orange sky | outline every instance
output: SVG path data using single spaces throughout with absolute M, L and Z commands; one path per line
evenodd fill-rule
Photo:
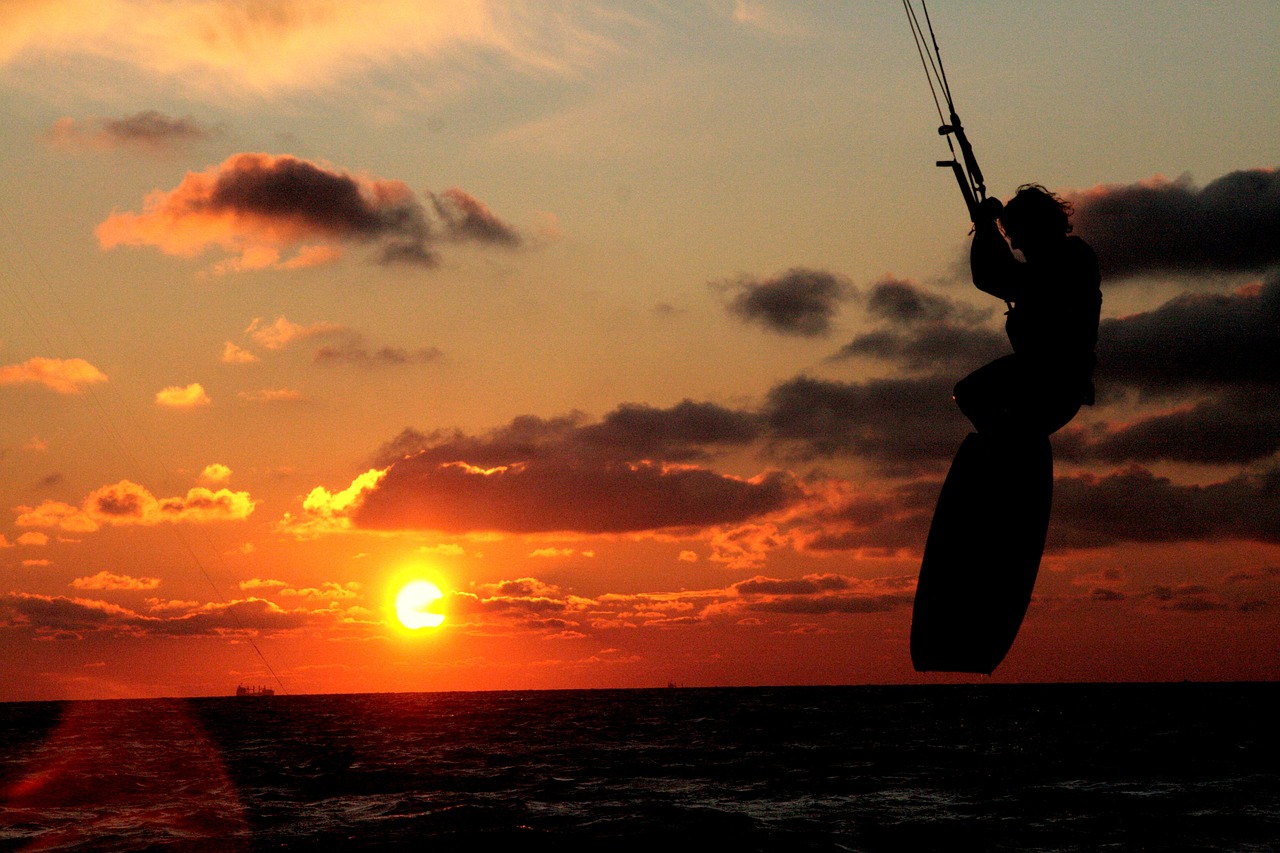
M 948 399 L 955 380 L 1007 349 L 1000 306 L 965 280 L 965 211 L 950 176 L 932 165 L 946 153 L 900 5 L 727 2 L 701 4 L 456 2 L 437 12 L 407 1 L 238 3 L 9 3 L 0 14 L 0 92 L 5 108 L 0 236 L 0 509 L 0 700 L 225 694 L 243 681 L 295 692 L 965 681 L 913 673 L 907 647 L 915 573 L 938 486 L 967 425 Z M 1034 602 L 997 680 L 1271 679 L 1280 676 L 1280 368 L 1273 336 L 1280 303 L 1280 182 L 1272 53 L 1280 22 L 1274 3 L 1240 3 L 1230 16 L 1201 8 L 1052 3 L 933 10 L 955 96 L 995 196 L 1035 179 L 1075 200 L 1077 232 L 1097 249 L 1105 271 L 1099 402 L 1055 437 L 1056 503 Z M 442 626 L 407 632 L 393 616 L 397 589 L 417 578 L 439 585 Z

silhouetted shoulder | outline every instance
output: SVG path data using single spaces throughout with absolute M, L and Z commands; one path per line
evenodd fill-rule
M 1090 267 L 1096 270 L 1098 266 L 1097 256 L 1092 247 L 1079 236 L 1067 236 L 1064 241 L 1063 253 L 1069 263 L 1082 267 Z

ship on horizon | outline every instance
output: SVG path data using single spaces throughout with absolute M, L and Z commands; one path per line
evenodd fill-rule
M 235 696 L 240 697 L 270 697 L 275 695 L 275 691 L 272 688 L 264 686 L 249 686 L 239 685 L 236 690 Z

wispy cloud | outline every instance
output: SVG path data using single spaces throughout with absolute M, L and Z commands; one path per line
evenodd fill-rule
M 616 16 L 598 15 L 590 8 L 549 9 L 544 3 L 465 0 L 439 4 L 397 0 L 353 4 L 330 0 L 242 4 L 202 0 L 174 4 L 160 0 L 65 0 L 56 3 L 26 2 L 0 5 L 0 63 L 71 56 L 95 58 L 181 82 L 188 97 L 248 90 L 256 93 L 325 88 L 375 69 L 417 61 L 450 68 L 454 76 L 479 73 L 471 59 L 480 56 L 522 73 L 567 74 L 589 67 L 616 50 L 611 32 L 620 25 Z
M 295 341 L 348 333 L 347 328 L 339 324 L 324 322 L 305 324 L 296 323 L 280 315 L 273 323 L 264 323 L 261 318 L 254 318 L 245 330 L 245 334 L 250 337 L 261 346 L 269 350 L 279 350 L 285 348 Z
M 48 142 L 56 147 L 75 151 L 84 150 L 108 150 L 120 148 L 129 148 L 149 153 L 170 153 L 215 135 L 216 130 L 189 117 L 174 118 L 154 110 L 150 110 L 119 118 L 96 117 L 84 119 L 65 117 L 56 121 L 45 136 Z

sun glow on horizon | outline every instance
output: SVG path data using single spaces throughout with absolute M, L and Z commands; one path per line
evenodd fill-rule
M 444 621 L 444 614 L 430 610 L 432 605 L 443 597 L 443 593 L 434 583 L 424 580 L 415 580 L 404 585 L 397 594 L 395 604 L 396 616 L 403 627 L 410 630 L 439 627 Z

